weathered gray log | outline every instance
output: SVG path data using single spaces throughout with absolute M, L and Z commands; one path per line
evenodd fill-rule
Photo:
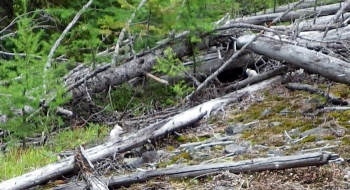
M 128 186 L 134 183 L 138 183 L 155 178 L 160 176 L 164 176 L 172 178 L 191 177 L 201 176 L 206 175 L 210 175 L 224 171 L 228 170 L 229 171 L 236 174 L 248 172 L 257 172 L 269 170 L 281 170 L 291 168 L 314 166 L 318 166 L 326 164 L 333 160 L 337 159 L 339 156 L 335 154 L 332 154 L 324 152 L 313 152 L 315 153 L 310 153 L 298 155 L 284 156 L 266 158 L 262 158 L 250 160 L 246 160 L 234 162 L 218 163 L 209 164 L 201 165 L 195 165 L 161 169 L 142 172 L 135 173 L 130 175 L 116 176 L 109 179 L 109 187 L 117 188 L 124 186 Z M 78 183 L 74 183 L 53 188 L 53 190 L 74 189 L 78 190 L 82 190 L 84 186 L 84 182 L 80 182 Z
M 136 133 L 120 140 L 106 143 L 87 150 L 86 151 L 88 159 L 94 162 L 112 155 L 117 152 L 118 153 L 124 152 L 148 142 L 149 140 L 153 140 L 161 138 L 170 132 L 179 129 L 195 122 L 202 118 L 203 116 L 208 115 L 214 111 L 232 102 L 239 100 L 243 95 L 263 89 L 275 82 L 280 81 L 283 77 L 277 77 L 267 80 L 255 85 L 250 86 L 244 89 L 228 94 L 221 98 L 211 100 L 174 116 L 149 126 L 140 130 Z M 35 186 L 69 173 L 72 173 L 75 165 L 73 156 L 68 158 L 60 161 L 38 169 L 23 175 L 8 180 L 0 183 L 0 187 L 4 189 L 23 189 Z
M 350 35 L 350 25 L 343 27 L 336 28 L 338 29 L 329 30 L 328 34 L 327 35 L 323 40 L 323 41 L 327 42 L 328 41 L 333 41 L 348 40 Z M 324 34 L 324 32 L 316 31 L 313 31 L 309 32 L 302 32 L 298 35 L 301 37 L 308 40 L 309 41 L 317 40 L 318 41 L 322 40 Z M 304 41 L 306 41 L 305 39 Z
M 285 15 L 280 21 L 284 22 L 294 20 L 300 18 L 304 15 L 312 16 L 316 15 L 317 16 L 324 16 L 334 14 L 340 9 L 340 7 L 339 3 L 335 3 L 335 4 L 320 6 L 315 7 L 317 8 L 309 8 L 292 11 Z M 269 13 L 267 14 L 255 16 L 245 17 L 237 19 L 233 19 L 228 22 L 228 23 L 224 25 L 240 22 L 254 24 L 263 24 L 267 22 L 271 21 L 279 16 L 284 13 Z M 350 9 L 349 7 L 345 9 L 345 11 L 349 11 Z
M 327 78 L 341 83 L 350 84 L 350 64 L 344 61 L 315 51 L 309 50 L 305 48 L 290 44 L 285 43 L 281 44 L 279 40 L 273 39 L 263 36 L 257 40 L 253 43 L 248 46 L 248 48 L 258 54 L 265 55 L 273 59 L 289 63 L 305 70 L 312 73 L 316 73 Z M 237 46 L 241 47 L 252 39 L 255 35 L 247 35 L 239 38 L 237 42 Z
M 306 0 L 300 4 L 295 7 L 298 9 L 303 9 L 313 7 L 317 5 L 318 6 L 323 5 L 327 3 L 329 4 L 329 1 L 327 0 Z M 289 8 L 290 7 L 298 3 L 299 2 L 295 2 L 293 3 L 287 3 L 289 4 L 279 6 L 274 9 L 272 8 L 265 11 L 262 11 L 255 14 L 260 15 L 261 15 L 269 13 L 275 13 L 284 12 L 288 10 Z M 336 1 L 339 2 L 344 2 L 344 0 L 339 0 L 341 1 Z
M 271 26 L 271 28 L 280 31 L 292 31 L 292 30 L 301 32 L 304 31 L 325 31 L 326 27 L 328 26 L 332 27 L 329 29 L 334 29 L 340 27 L 339 23 L 343 23 L 344 21 L 350 17 L 350 13 L 344 13 L 339 19 L 335 21 L 333 20 L 334 16 L 335 15 L 329 15 L 315 18 L 311 18 L 307 20 L 303 20 L 296 22 L 295 22 L 290 25 L 286 26 L 282 25 L 276 26 Z

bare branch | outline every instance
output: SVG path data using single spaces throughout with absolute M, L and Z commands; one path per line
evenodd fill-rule
M 45 62 L 44 73 L 44 80 L 46 81 L 47 72 L 48 70 L 51 66 L 52 59 L 55 52 L 58 47 L 63 39 L 78 20 L 80 17 L 92 3 L 93 1 L 94 0 L 89 0 L 89 2 L 83 6 L 83 8 L 77 13 L 73 19 L 64 30 L 60 36 L 56 41 L 53 47 L 52 47 L 48 56 L 48 59 L 46 63 Z M 46 82 L 44 82 L 44 89 L 46 89 Z
M 121 41 L 125 38 L 124 37 L 126 30 L 127 29 L 129 28 L 130 24 L 134 18 L 136 14 L 136 10 L 137 11 L 148 1 L 146 0 L 142 0 L 135 11 L 132 14 L 123 28 L 120 34 L 117 42 L 116 45 L 111 64 L 112 67 L 115 67 L 116 65 L 117 60 L 119 52 L 120 46 Z
M 333 22 L 337 22 L 338 18 L 339 20 L 340 15 L 344 13 L 346 8 L 348 8 L 350 5 L 350 0 L 347 0 L 343 5 L 337 12 L 334 16 L 333 18 Z M 329 28 L 328 26 L 326 30 L 325 31 L 325 32 L 323 36 L 323 40 L 325 38 L 328 32 Z M 341 24 L 340 22 L 339 27 Z
M 160 83 L 167 85 L 169 85 L 169 82 L 163 79 L 159 78 L 158 77 L 151 74 L 152 73 L 144 72 L 145 75 L 150 78 Z

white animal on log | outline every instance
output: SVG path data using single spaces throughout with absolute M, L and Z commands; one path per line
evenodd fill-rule
M 247 67 L 246 72 L 248 76 L 248 77 L 252 77 L 253 76 L 258 75 L 256 71 L 254 70 L 252 70 L 248 68 Z
M 124 133 L 123 129 L 117 124 L 117 126 L 116 124 L 112 130 L 111 129 L 110 136 L 110 140 L 116 140 L 118 139 L 120 134 Z

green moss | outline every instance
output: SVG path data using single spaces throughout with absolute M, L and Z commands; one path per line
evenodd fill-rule
M 314 123 L 315 125 L 319 125 L 325 122 L 324 118 L 316 118 L 316 120 L 314 120 Z
M 189 153 L 187 152 L 183 152 L 181 153 L 176 156 L 172 158 L 171 163 L 172 164 L 176 162 L 177 161 L 182 158 L 188 160 L 192 159 Z
M 269 139 L 269 135 L 268 137 L 267 133 L 264 133 L 260 132 L 261 135 L 254 135 L 254 138 L 251 139 L 252 144 L 266 144 L 266 139 Z
M 242 139 L 243 137 L 245 139 L 250 137 L 251 135 L 250 131 L 244 131 L 242 135 Z
M 269 108 L 263 104 L 258 103 L 256 104 L 251 105 L 247 111 L 245 112 L 246 120 L 247 122 L 252 121 L 258 119 L 266 108 Z
M 328 88 L 328 85 L 326 84 L 320 84 L 319 83 L 318 88 L 323 89 L 324 89 L 324 90 Z
M 329 136 L 324 136 L 323 139 L 326 140 L 334 140 L 336 138 L 332 135 L 327 135 Z
M 349 98 L 350 90 L 349 86 L 344 84 L 337 84 L 331 87 L 331 91 L 334 95 L 344 99 Z
M 332 112 L 327 114 L 327 115 L 329 118 L 330 119 L 334 119 L 334 118 L 338 120 L 340 123 L 347 124 L 347 123 L 350 119 L 350 110 L 346 110 L 348 111 L 340 112 Z
M 282 104 L 278 104 L 274 106 L 272 110 L 277 113 L 281 112 L 281 111 L 287 107 L 286 103 L 280 103 Z
M 315 126 L 311 123 L 307 123 L 305 124 L 300 128 L 300 132 L 304 132 L 308 130 L 313 129 Z
M 235 117 L 230 119 L 230 120 L 227 121 L 229 122 L 242 122 L 246 120 L 247 118 L 247 114 L 239 113 L 236 114 L 234 113 L 232 113 L 236 115 L 235 116 Z
M 347 120 L 349 120 L 350 118 L 350 110 L 345 111 L 343 112 L 342 117 Z
M 350 129 L 350 124 L 347 122 L 339 122 L 340 125 L 345 128 Z
M 339 112 L 331 112 L 327 114 L 329 116 L 335 118 L 337 118 L 341 117 L 341 113 Z
M 167 146 L 166 150 L 167 148 L 167 151 L 174 151 L 175 149 L 175 147 L 173 146 Z
M 182 135 L 181 138 L 177 137 L 176 140 L 176 141 L 181 142 L 201 142 L 211 138 L 210 135 L 206 136 L 199 136 L 201 137 L 195 136 L 186 136 Z
M 159 162 L 157 165 L 158 168 L 167 168 L 165 167 L 169 164 L 166 162 Z
M 197 138 L 200 140 L 198 141 L 202 142 L 207 140 L 210 139 L 210 136 L 202 136 Z
M 314 135 L 309 135 L 309 136 L 305 138 L 300 142 L 303 143 L 310 142 L 314 142 L 316 140 L 316 136 Z
M 343 144 L 346 145 L 350 145 L 350 138 L 349 137 L 345 137 L 341 139 Z
M 284 99 L 284 97 L 279 96 L 275 96 L 273 97 L 275 101 L 283 101 Z
M 176 137 L 176 141 L 181 142 L 186 142 L 189 140 L 183 135 L 179 136 Z

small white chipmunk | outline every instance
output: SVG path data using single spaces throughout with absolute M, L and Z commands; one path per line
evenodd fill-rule
M 111 131 L 110 134 L 110 140 L 117 140 L 119 137 L 119 135 L 124 133 L 124 131 L 117 123 Z
M 258 75 L 256 71 L 248 68 L 247 67 L 246 72 L 248 76 L 248 77 L 252 77 L 253 76 Z

